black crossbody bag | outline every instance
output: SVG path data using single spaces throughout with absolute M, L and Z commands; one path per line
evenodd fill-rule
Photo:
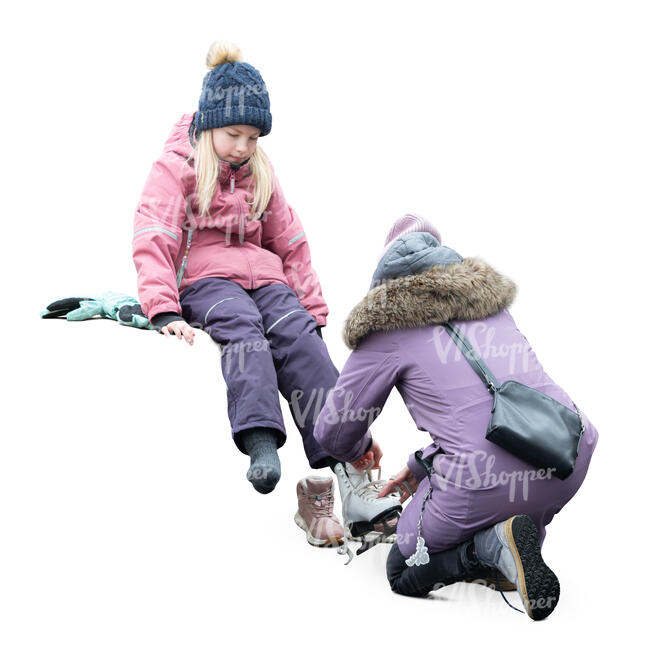
M 539 391 L 513 380 L 507 380 L 501 385 L 464 335 L 454 324 L 448 322 L 443 324 L 452 339 L 484 383 L 494 398 L 491 417 L 485 438 L 539 469 L 552 469 L 554 476 L 564 480 L 573 472 L 580 442 L 584 431 L 584 423 L 580 412 L 575 404 L 576 411 L 571 410 L 552 398 Z

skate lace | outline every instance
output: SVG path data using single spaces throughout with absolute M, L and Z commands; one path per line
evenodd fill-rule
M 377 499 L 378 495 L 387 483 L 387 481 L 381 479 L 381 467 L 378 470 L 378 478 L 374 480 L 372 478 L 372 470 L 368 470 L 364 473 L 368 478 L 367 482 L 361 482 L 352 489 L 354 493 L 361 498 L 367 501 L 371 501 Z

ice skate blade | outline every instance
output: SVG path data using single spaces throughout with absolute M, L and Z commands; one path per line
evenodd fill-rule
M 377 543 L 386 543 L 393 544 L 396 540 L 396 534 L 394 533 L 387 535 L 377 531 L 370 532 L 360 537 L 356 537 L 351 534 L 349 526 L 346 526 L 345 532 L 345 536 L 348 541 L 357 542 L 362 542 L 366 540 L 378 540 Z
M 400 505 L 387 511 L 385 511 L 369 521 L 360 521 L 350 523 L 350 532 L 352 537 L 362 537 L 369 533 L 377 532 L 389 535 L 395 533 L 399 517 L 402 511 L 402 506 Z

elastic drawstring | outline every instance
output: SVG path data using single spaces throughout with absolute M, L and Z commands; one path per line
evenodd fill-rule
M 191 146 L 194 148 L 196 147 L 196 141 L 194 137 L 196 129 L 194 123 L 194 118 L 196 114 L 196 113 L 192 116 L 192 120 L 189 127 L 188 133 Z

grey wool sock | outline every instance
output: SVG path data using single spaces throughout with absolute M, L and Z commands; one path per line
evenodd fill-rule
M 250 467 L 246 474 L 247 478 L 258 492 L 265 494 L 271 492 L 275 487 L 281 476 L 280 460 L 277 453 L 277 438 L 273 429 L 261 428 L 247 430 L 239 434 L 246 452 L 250 457 Z

